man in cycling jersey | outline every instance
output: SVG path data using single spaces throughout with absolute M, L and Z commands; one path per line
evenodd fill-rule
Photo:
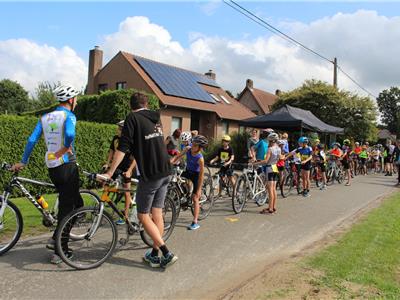
M 162 238 L 164 230 L 163 209 L 168 186 L 170 181 L 171 167 L 168 154 L 165 148 L 164 139 L 160 119 L 160 112 L 148 110 L 148 97 L 142 93 L 136 92 L 131 97 L 131 111 L 126 118 L 118 148 L 115 153 L 112 164 L 108 172 L 104 176 L 111 178 L 118 166 L 122 161 L 128 151 L 133 155 L 136 161 L 138 170 L 140 174 L 136 194 L 136 199 L 138 216 L 147 234 L 149 234 L 154 243 L 152 250 L 147 251 L 143 259 L 147 263 L 152 267 L 160 267 L 165 268 L 171 265 L 177 261 L 177 256 L 170 252 Z M 159 249 L 162 253 L 162 258 L 159 257 Z
M 222 139 L 222 145 L 218 150 L 217 156 L 210 161 L 210 165 L 216 162 L 218 162 L 222 165 L 219 172 L 222 178 L 223 177 L 224 179 L 225 175 L 234 187 L 236 185 L 235 184 L 233 176 L 233 171 L 231 167 L 232 164 L 234 160 L 234 153 L 232 147 L 230 146 L 231 138 L 229 135 L 224 135 Z M 222 191 L 223 190 L 219 190 L 219 197 Z
M 346 186 L 350 186 L 351 176 L 351 171 L 350 167 L 351 161 L 351 153 L 352 151 L 350 145 L 350 141 L 349 139 L 345 139 L 343 142 L 343 155 L 341 156 L 342 162 L 345 172 L 347 175 L 347 181 Z
M 28 164 L 29 157 L 43 133 L 47 150 L 45 156 L 45 160 L 49 173 L 50 178 L 59 193 L 59 204 L 57 217 L 59 225 L 62 219 L 72 211 L 77 208 L 83 206 L 83 200 L 80 195 L 79 190 L 79 176 L 74 147 L 76 118 L 73 112 L 77 104 L 77 95 L 80 93 L 71 86 L 60 86 L 55 91 L 55 96 L 60 105 L 52 112 L 43 115 L 38 122 L 33 132 L 28 140 L 21 162 L 16 164 L 11 168 L 15 171 L 18 171 Z M 54 239 L 58 229 L 58 224 L 52 238 L 46 247 L 55 251 L 50 260 L 52 264 L 58 264 L 62 262 L 55 248 L 55 244 Z M 69 232 L 64 232 L 62 240 L 62 249 L 68 256 L 72 256 L 72 252 L 67 247 Z

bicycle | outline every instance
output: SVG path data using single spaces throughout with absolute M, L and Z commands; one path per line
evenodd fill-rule
M 192 214 L 194 214 L 194 206 L 192 200 L 192 191 L 190 191 L 188 187 L 187 180 L 180 175 L 184 172 L 179 166 L 175 166 L 169 188 L 167 193 L 174 202 L 175 204 L 177 217 L 179 216 L 181 209 L 185 211 L 190 207 Z M 214 200 L 212 183 L 212 179 L 209 175 L 208 177 L 205 176 L 203 183 L 202 192 L 201 197 L 199 202 L 200 206 L 199 220 L 205 219 L 210 213 L 214 204 Z
M 4 254 L 14 247 L 20 238 L 23 230 L 23 218 L 19 209 L 10 199 L 15 189 L 19 190 L 25 198 L 33 204 L 42 216 L 43 220 L 42 221 L 43 226 L 50 228 L 50 227 L 54 228 L 57 224 L 58 197 L 52 208 L 48 210 L 42 207 L 31 193 L 27 190 L 23 184 L 24 183 L 55 189 L 54 184 L 30 179 L 18 176 L 18 172 L 13 172 L 11 170 L 11 165 L 3 162 L 0 167 L 0 171 L 8 171 L 13 173 L 11 179 L 5 187 L 4 191 L 0 197 L 0 255 Z M 97 197 L 91 191 L 85 190 L 79 190 L 85 205 L 97 206 L 98 202 Z M 71 239 L 79 239 L 80 237 L 76 235 L 71 235 Z
M 118 193 L 123 193 L 128 190 L 119 187 L 114 181 L 97 174 L 85 173 L 91 183 L 99 180 L 105 182 L 104 188 L 100 197 L 96 195 L 99 203 L 96 207 L 83 207 L 75 210 L 65 217 L 60 224 L 60 229 L 57 233 L 56 238 L 56 246 L 60 257 L 70 267 L 81 270 L 95 268 L 101 265 L 113 254 L 118 242 L 121 246 L 125 246 L 129 241 L 130 237 L 138 232 L 142 240 L 147 246 L 152 247 L 153 243 L 150 237 L 145 231 L 137 216 L 137 211 L 133 209 L 129 218 L 126 218 L 124 214 L 120 211 L 112 200 L 109 194 Z M 164 205 L 163 214 L 164 226 L 163 239 L 166 241 L 171 235 L 175 226 L 176 220 L 176 214 L 175 205 L 172 199 L 167 196 Z M 118 232 L 117 227 L 112 216 L 106 209 L 106 204 L 109 209 L 125 221 L 126 232 L 123 238 L 118 240 Z M 78 235 L 81 239 L 71 239 L 72 234 Z M 72 251 L 73 255 L 68 255 L 68 251 Z M 139 181 L 133 180 L 134 184 Z
M 330 159 L 328 163 L 327 174 L 326 172 L 327 180 L 327 185 L 331 185 L 334 184 L 335 179 L 340 185 L 344 180 L 344 173 L 337 163 L 337 159 Z
M 260 169 L 255 167 L 251 164 L 245 166 L 242 173 L 239 177 L 236 183 L 235 188 L 235 192 L 232 196 L 232 206 L 235 213 L 238 214 L 242 211 L 248 199 L 254 200 L 255 203 L 259 206 L 264 205 L 268 200 L 268 196 L 267 191 L 265 186 L 265 182 L 259 174 Z
M 282 188 L 286 190 L 285 194 L 288 195 L 290 194 L 292 189 L 296 188 L 297 193 L 300 194 L 302 193 L 301 178 L 300 173 L 298 169 L 299 164 L 297 164 L 293 161 L 288 161 L 286 165 L 286 170 L 287 174 Z
M 212 184 L 213 194 L 214 198 L 219 198 L 222 196 L 222 192 L 225 191 L 225 192 L 228 197 L 232 197 L 234 192 L 234 187 L 229 179 L 227 175 L 221 175 L 221 171 L 219 171 L 215 173 L 215 174 L 211 176 L 212 180 Z M 208 167 L 215 168 L 220 168 L 224 165 L 222 164 L 215 164 L 211 165 L 208 165 Z M 229 171 L 233 169 L 233 164 L 232 164 L 228 167 Z M 235 178 L 234 181 L 237 180 L 237 174 L 236 174 L 231 175 Z

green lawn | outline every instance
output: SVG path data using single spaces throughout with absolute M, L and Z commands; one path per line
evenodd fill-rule
M 382 206 L 372 211 L 364 220 L 357 224 L 336 243 L 309 259 L 305 262 L 313 268 L 322 271 L 324 275 L 317 278 L 313 284 L 323 287 L 328 287 L 335 290 L 341 299 L 358 298 L 400 299 L 400 193 L 397 193 L 384 202 Z

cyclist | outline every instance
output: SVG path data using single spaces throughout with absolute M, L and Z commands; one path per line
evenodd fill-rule
M 139 181 L 136 192 L 136 198 L 138 217 L 146 232 L 152 239 L 154 243 L 152 250 L 147 251 L 144 257 L 144 261 L 152 267 L 160 267 L 165 268 L 171 265 L 177 261 L 178 257 L 169 251 L 162 237 L 164 230 L 163 210 L 166 193 L 170 181 L 171 167 L 167 151 L 165 151 L 162 128 L 160 121 L 160 112 L 148 110 L 148 97 L 144 94 L 136 92 L 130 98 L 131 111 L 126 118 L 118 148 L 115 153 L 111 167 L 104 176 L 111 178 L 114 173 L 128 151 L 134 156 L 140 174 Z M 160 249 L 162 253 L 162 258 L 158 256 Z
M 175 129 L 172 135 L 167 137 L 165 140 L 165 144 L 167 148 L 167 151 L 170 156 L 175 156 L 179 154 L 178 148 L 180 135 L 181 135 L 181 130 L 179 129 Z
M 309 146 L 308 145 L 309 141 L 307 137 L 300 137 L 298 141 L 299 147 L 295 150 L 288 154 L 286 158 L 288 158 L 297 154 L 301 155 L 300 156 L 301 164 L 301 169 L 303 185 L 303 191 L 302 195 L 305 197 L 309 197 L 310 196 L 309 192 L 310 184 L 310 174 L 312 155 L 313 152 L 311 147 Z
M 251 136 L 248 140 L 247 142 L 247 146 L 248 156 L 250 161 L 254 161 L 255 159 L 255 153 L 253 147 L 257 144 L 259 140 L 258 135 L 258 131 L 257 129 L 253 129 L 251 132 Z
M 279 146 L 281 150 L 281 154 L 279 159 L 276 165 L 278 169 L 280 182 L 279 183 L 281 192 L 283 195 L 283 188 L 285 177 L 285 155 L 289 153 L 287 151 L 286 153 L 285 147 L 286 143 L 285 140 L 278 140 L 278 146 Z
M 218 161 L 222 166 L 221 167 L 219 172 L 221 177 L 224 181 L 226 176 L 231 183 L 233 187 L 235 184 L 233 176 L 233 171 L 231 167 L 234 160 L 234 153 L 232 147 L 230 146 L 231 138 L 229 135 L 224 135 L 222 139 L 222 145 L 219 149 L 216 157 L 211 160 L 209 164 L 213 164 Z M 218 197 L 219 196 L 221 195 L 222 189 L 220 189 Z
M 385 176 L 392 176 L 393 174 L 393 155 L 395 147 L 392 142 L 391 140 L 388 140 L 385 150 L 387 154 L 385 163 L 386 165 L 386 172 L 387 172 Z
M 285 144 L 283 148 L 285 153 L 289 153 L 290 152 L 289 148 L 288 137 L 288 132 L 287 134 L 286 132 L 282 134 L 282 139 L 285 143 Z
M 273 132 L 273 130 L 271 129 L 263 129 L 260 134 L 260 138 L 258 142 L 253 146 L 253 151 L 255 151 L 255 158 L 253 158 L 253 161 L 260 161 L 264 160 L 268 149 L 268 140 L 267 138 L 269 134 Z M 266 167 L 265 166 L 261 166 L 262 170 L 265 174 L 266 171 Z
M 352 158 L 353 166 L 353 172 L 356 176 L 357 173 L 359 158 L 360 160 L 359 156 L 362 150 L 362 147 L 360 147 L 360 143 L 359 142 L 355 142 L 355 146 L 351 154 Z
M 118 176 L 122 175 L 123 179 L 123 189 L 130 190 L 131 186 L 131 179 L 133 170 L 137 164 L 128 151 L 125 156 L 123 160 L 117 168 L 116 172 L 114 173 L 113 177 L 114 181 Z M 115 152 L 118 147 L 121 135 L 122 129 L 124 125 L 124 120 L 117 123 L 118 127 L 117 135 L 114 136 L 112 141 L 110 147 L 106 164 L 103 167 L 104 170 L 107 171 L 112 161 L 113 156 Z M 129 210 L 131 203 L 131 195 L 130 191 L 124 193 L 125 201 L 125 206 L 124 213 L 127 219 L 128 218 Z M 116 221 L 116 225 L 122 225 L 126 223 L 122 218 Z
M 278 180 L 278 169 L 276 164 L 279 160 L 281 156 L 281 149 L 277 144 L 279 136 L 275 132 L 268 134 L 269 147 L 265 159 L 261 161 L 255 163 L 254 165 L 264 165 L 265 163 L 266 169 L 267 187 L 269 198 L 269 207 L 259 212 L 262 214 L 271 214 L 276 212 L 276 201 L 277 197 L 276 188 L 276 184 Z
M 60 225 L 62 219 L 72 211 L 77 208 L 83 206 L 83 200 L 80 195 L 79 190 L 79 176 L 74 147 L 76 118 L 73 112 L 77 104 L 77 95 L 80 93 L 71 86 L 60 86 L 55 91 L 55 96 L 60 105 L 54 111 L 43 115 L 38 122 L 33 132 L 28 140 L 21 162 L 13 165 L 12 170 L 18 171 L 28 164 L 29 158 L 34 147 L 43 133 L 47 150 L 45 157 L 45 161 L 49 172 L 50 179 L 55 186 L 59 194 L 58 220 Z M 47 248 L 55 251 L 50 260 L 52 264 L 58 264 L 62 262 L 55 248 L 55 238 L 58 226 L 48 243 Z M 67 244 L 68 240 L 69 232 L 64 232 L 62 240 L 62 247 L 67 256 L 72 256 L 72 252 L 68 248 Z
M 347 175 L 347 181 L 346 186 L 350 186 L 351 176 L 351 171 L 350 167 L 351 163 L 351 155 L 352 151 L 350 145 L 350 141 L 349 139 L 345 139 L 343 142 L 343 155 L 341 156 L 342 162 L 343 167 Z
M 186 154 L 186 164 L 187 162 L 186 170 L 182 173 L 182 177 L 188 179 L 189 190 L 192 190 L 192 198 L 194 206 L 194 217 L 192 223 L 186 228 L 189 230 L 196 230 L 200 228 L 200 226 L 198 223 L 198 219 L 200 210 L 200 206 L 199 202 L 201 197 L 202 188 L 204 179 L 204 159 L 202 151 L 208 144 L 208 140 L 204 136 L 198 135 L 192 139 L 192 145 L 184 149 L 178 156 L 174 157 L 172 163 L 174 164 L 178 162 Z
M 187 147 L 191 145 L 192 135 L 192 134 L 193 133 L 185 131 L 187 132 L 182 132 L 182 133 L 180 137 L 180 143 L 181 141 L 180 147 L 180 151 L 182 151 Z
M 367 175 L 368 174 L 367 169 L 367 163 L 369 156 L 367 145 L 363 145 L 362 148 L 362 149 L 359 155 L 360 161 L 360 165 L 361 163 L 363 175 Z
M 374 173 L 375 175 L 378 171 L 378 163 L 380 159 L 381 153 L 380 148 L 380 144 L 377 144 L 376 146 L 372 148 L 372 150 L 370 154 L 370 156 L 372 160 L 372 168 L 374 169 Z
M 325 146 L 323 144 L 319 143 L 316 148 L 315 152 L 314 153 L 314 157 L 316 165 L 316 167 L 320 169 L 322 180 L 322 185 L 320 188 L 320 190 L 326 190 L 326 181 L 327 183 L 326 176 L 326 155 L 324 150 Z

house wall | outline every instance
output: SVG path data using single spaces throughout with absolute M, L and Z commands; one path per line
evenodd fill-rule
M 245 92 L 244 92 L 239 100 L 239 102 L 245 106 L 250 110 L 256 114 L 259 115 L 264 114 L 261 108 L 256 101 L 251 93 L 247 88 Z
M 126 88 L 132 88 L 149 93 L 154 93 L 145 81 L 130 64 L 124 57 L 122 54 L 118 54 L 95 76 L 94 83 L 94 87 L 95 93 L 99 93 L 98 88 L 99 84 L 107 84 L 109 90 L 116 90 L 116 82 L 126 82 Z
M 190 123 L 191 117 L 190 110 L 180 109 L 179 108 L 167 107 L 168 108 L 163 108 L 160 110 L 161 120 L 163 127 L 163 131 L 165 136 L 171 135 L 172 134 L 171 129 L 171 125 L 172 117 L 181 117 L 182 119 L 182 128 L 180 128 L 184 131 L 189 131 L 190 129 Z
M 227 121 L 229 125 L 228 128 L 228 132 L 230 135 L 235 132 L 239 132 L 239 124 L 237 121 L 229 120 L 218 120 L 216 128 L 216 135 L 213 137 L 217 138 L 222 137 L 223 133 L 223 125 L 222 127 L 223 121 Z

